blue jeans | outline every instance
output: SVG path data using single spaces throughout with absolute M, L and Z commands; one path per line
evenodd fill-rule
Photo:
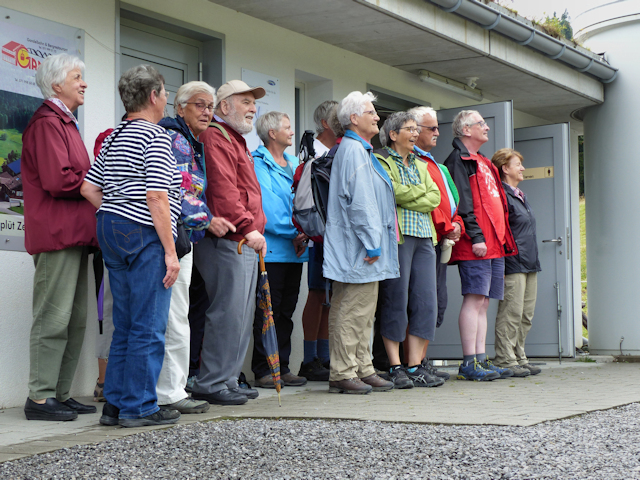
M 165 337 L 171 294 L 171 289 L 165 289 L 162 281 L 166 273 L 164 250 L 155 228 L 142 225 L 115 214 L 100 212 L 97 217 L 97 236 L 109 274 L 110 284 L 113 297 L 113 317 L 114 329 L 105 380 L 104 394 L 108 402 L 120 409 L 120 418 L 141 418 L 152 414 L 159 410 L 157 403 L 156 386 L 163 362 Z

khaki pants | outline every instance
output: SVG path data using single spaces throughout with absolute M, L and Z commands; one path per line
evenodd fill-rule
M 85 334 L 88 296 L 88 247 L 72 247 L 58 251 L 40 253 L 33 256 L 35 267 L 33 297 L 33 323 L 30 336 L 30 363 L 29 396 L 32 400 L 40 400 L 48 398 L 56 398 L 60 401 L 67 401 L 79 358 Z
M 499 304 L 495 327 L 495 350 L 496 354 L 494 362 L 499 367 L 509 367 L 527 364 L 528 360 L 525 353 L 525 339 L 531 327 L 534 314 L 537 292 L 537 273 L 522 273 L 505 275 L 504 299 Z
M 332 286 L 333 292 L 329 317 L 330 378 L 331 382 L 358 377 L 363 378 L 375 373 L 371 358 L 370 340 L 378 296 L 378 282 L 374 282 L 362 284 L 351 284 L 334 281 Z

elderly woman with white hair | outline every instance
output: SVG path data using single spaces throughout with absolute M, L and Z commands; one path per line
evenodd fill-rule
M 178 89 L 174 102 L 175 118 L 167 117 L 160 121 L 159 125 L 167 129 L 171 139 L 171 149 L 182 177 L 181 193 L 182 199 L 182 208 L 180 219 L 192 243 L 196 243 L 203 238 L 207 229 L 213 234 L 220 237 L 230 229 L 235 232 L 235 227 L 226 220 L 218 217 L 213 218 L 206 204 L 205 192 L 206 186 L 206 173 L 203 144 L 198 141 L 199 135 L 207 129 L 212 119 L 215 102 L 215 89 L 204 81 L 193 81 L 183 85 Z M 164 358 L 156 389 L 159 405 L 177 410 L 183 414 L 205 413 L 209 408 L 207 401 L 192 399 L 185 391 L 188 375 L 191 331 L 189 320 L 189 310 L 190 302 L 189 289 L 191 281 L 193 264 L 193 255 L 192 251 L 180 258 L 180 271 L 176 281 L 172 288 L 171 299 L 166 333 Z
M 33 296 L 33 321 L 30 338 L 30 361 L 29 394 L 24 410 L 27 420 L 73 421 L 78 414 L 95 413 L 96 407 L 81 404 L 70 397 L 70 389 L 77 365 L 85 333 L 88 292 L 88 253 L 98 245 L 96 234 L 95 206 L 82 197 L 80 190 L 90 166 L 88 154 L 79 132 L 78 122 L 73 113 L 83 104 L 87 85 L 83 78 L 84 63 L 78 58 L 63 53 L 46 58 L 36 73 L 36 80 L 45 100 L 35 112 L 23 134 L 22 175 L 24 194 L 25 248 L 32 256 L 35 266 Z
M 298 162 L 297 158 L 286 153 L 285 149 L 291 146 L 294 134 L 288 114 L 273 111 L 260 116 L 256 123 L 257 134 L 264 144 L 253 152 L 255 173 L 262 191 L 262 207 L 267 219 L 264 233 L 267 243 L 267 253 L 265 257 L 265 264 L 270 283 L 274 322 L 277 335 L 280 359 L 281 381 L 284 386 L 301 386 L 307 383 L 306 378 L 294 375 L 289 368 L 289 359 L 291 351 L 291 336 L 294 325 L 292 319 L 298 299 L 303 263 L 308 261 L 307 244 L 307 237 L 296 229 L 292 222 L 293 204 L 292 188 L 294 168 Z M 275 389 L 262 340 L 262 310 L 257 306 L 255 314 L 253 328 L 254 345 L 252 359 L 252 370 L 255 376 L 255 386 Z
M 176 251 L 177 221 L 181 211 L 180 192 L 182 177 L 176 166 L 171 139 L 164 128 L 156 125 L 163 117 L 167 101 L 163 77 L 154 67 L 141 65 L 127 70 L 118 81 L 118 89 L 128 116 L 107 138 L 82 187 L 82 194 L 98 208 L 97 221 L 98 238 L 108 270 L 113 300 L 113 316 L 114 330 L 105 379 L 104 394 L 107 402 L 103 408 L 100 424 L 133 427 L 176 423 L 181 413 L 175 409 L 160 409 L 157 403 L 156 386 L 163 362 L 165 338 L 172 286 L 178 277 L 180 266 Z
M 337 112 L 338 119 L 345 128 L 345 133 L 333 161 L 328 203 L 324 247 L 323 273 L 326 278 L 333 280 L 333 293 L 329 319 L 330 377 L 330 393 L 366 394 L 372 391 L 392 390 L 394 384 L 377 376 L 371 360 L 370 339 L 377 302 L 379 281 L 399 277 L 399 271 L 394 193 L 390 178 L 372 153 L 371 139 L 379 132 L 377 124 L 379 118 L 373 104 L 374 94 L 354 91 L 340 102 Z

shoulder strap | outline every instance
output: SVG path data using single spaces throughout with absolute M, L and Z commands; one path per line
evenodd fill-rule
M 232 142 L 228 133 L 224 127 L 220 124 L 216 122 L 211 122 L 210 125 L 211 126 L 216 128 L 220 130 L 220 131 L 223 135 L 229 142 L 229 143 L 233 143 Z
M 105 158 L 112 144 L 118 136 L 131 121 L 129 120 L 124 120 L 125 124 L 117 131 L 111 140 L 105 152 L 104 156 Z

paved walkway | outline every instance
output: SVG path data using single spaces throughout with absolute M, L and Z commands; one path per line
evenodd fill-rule
M 282 407 L 278 407 L 275 391 L 260 389 L 260 397 L 242 406 L 212 406 L 205 415 L 184 415 L 179 423 L 183 424 L 227 418 L 307 418 L 373 420 L 396 422 L 446 424 L 531 426 L 541 422 L 563 418 L 640 401 L 640 364 L 588 363 L 564 360 L 561 366 L 556 360 L 545 360 L 540 375 L 519 379 L 511 379 L 482 383 L 455 380 L 454 374 L 458 367 L 446 367 L 453 378 L 438 388 L 403 390 L 359 396 L 327 394 L 327 383 L 313 382 L 301 388 L 284 388 L 282 392 Z M 149 430 L 152 426 L 136 429 L 100 426 L 98 422 L 102 404 L 97 404 L 99 413 L 80 416 L 77 420 L 69 422 L 26 421 L 22 408 L 0 410 L 0 462 L 81 444 L 92 444 Z M 78 398 L 86 403 L 92 399 Z M 610 361 L 609 357 L 597 361 Z

